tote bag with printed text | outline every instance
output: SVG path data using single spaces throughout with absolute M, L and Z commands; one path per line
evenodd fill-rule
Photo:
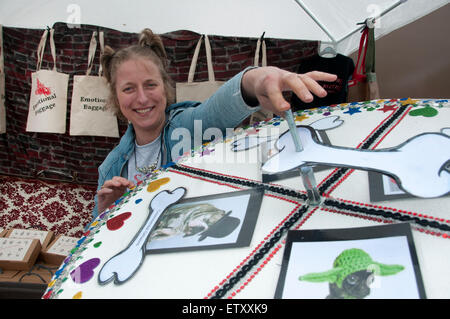
M 69 75 L 57 72 L 56 67 L 56 56 L 54 40 L 53 38 L 54 30 L 50 29 L 50 39 L 51 53 L 53 60 L 53 70 L 41 70 L 42 61 L 48 30 L 45 30 L 40 41 L 37 52 L 37 63 L 36 72 L 31 73 L 32 83 L 30 95 L 29 109 L 26 128 L 27 133 L 28 132 L 65 133 L 66 129 L 67 93 Z
M 70 135 L 83 135 L 96 136 L 119 137 L 117 118 L 107 105 L 109 90 L 106 80 L 102 75 L 102 69 L 100 64 L 99 76 L 90 76 L 97 45 L 96 36 L 98 32 L 94 31 L 90 43 L 88 58 L 88 67 L 86 75 L 75 75 L 73 82 L 73 91 L 71 104 L 70 123 Z M 101 54 L 103 54 L 104 44 L 103 32 L 100 32 L 99 37 Z

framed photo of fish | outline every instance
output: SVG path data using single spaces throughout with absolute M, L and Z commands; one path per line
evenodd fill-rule
M 212 249 L 219 249 L 239 247 L 244 247 L 250 244 L 259 213 L 264 191 L 260 188 L 246 190 L 184 199 L 167 209 L 159 219 L 149 237 L 145 246 L 147 254 Z
M 369 227 L 338 229 L 292 231 L 288 233 L 280 275 L 274 298 L 281 299 L 418 299 L 426 298 L 426 296 L 410 226 L 407 222 L 396 224 Z

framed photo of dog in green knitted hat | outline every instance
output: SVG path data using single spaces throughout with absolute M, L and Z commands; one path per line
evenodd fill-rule
M 407 299 L 427 298 L 425 292 L 409 223 L 396 224 L 357 228 L 293 231 L 288 233 L 279 280 L 274 298 L 293 299 Z

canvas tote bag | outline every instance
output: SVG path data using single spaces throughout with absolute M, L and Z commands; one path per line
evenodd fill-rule
M 37 63 L 36 72 L 32 73 L 32 84 L 30 96 L 29 110 L 27 122 L 26 131 L 31 132 L 65 133 L 66 129 L 67 93 L 69 75 L 57 72 L 56 67 L 56 57 L 54 39 L 53 40 L 54 29 L 50 29 L 50 39 L 51 53 L 53 60 L 53 70 L 41 70 L 42 59 L 44 53 L 48 30 L 45 30 L 40 41 L 37 52 Z
M 100 64 L 99 76 L 90 76 L 97 46 L 96 36 L 98 32 L 94 31 L 91 38 L 88 56 L 88 66 L 86 75 L 74 75 L 70 120 L 70 135 L 87 135 L 96 136 L 119 137 L 117 118 L 107 105 L 109 90 L 106 80 L 102 75 L 102 68 Z M 103 54 L 104 48 L 104 39 L 103 32 L 100 32 L 99 37 L 101 54 Z
M 5 98 L 5 81 L 4 66 L 3 45 L 3 38 L 2 25 L 0 25 L 0 134 L 5 133 L 6 131 L 6 119 Z
M 258 40 L 254 58 L 254 66 L 259 66 L 259 62 L 260 50 L 262 51 L 261 66 L 263 67 L 267 66 L 267 59 L 266 46 L 265 41 L 260 39 L 258 39 Z M 252 114 L 250 118 L 250 124 L 251 124 L 262 121 L 266 119 L 273 118 L 273 113 L 269 111 L 262 109 Z
M 176 98 L 177 102 L 188 101 L 198 101 L 202 102 L 214 94 L 221 85 L 226 82 L 222 81 L 216 81 L 215 79 L 212 62 L 211 52 L 211 48 L 209 40 L 207 35 L 204 35 L 206 52 L 208 73 L 208 81 L 200 82 L 193 82 L 197 61 L 203 37 L 203 34 L 199 40 L 195 49 L 189 72 L 188 79 L 188 83 L 176 83 Z

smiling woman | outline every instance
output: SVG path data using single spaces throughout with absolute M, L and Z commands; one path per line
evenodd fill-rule
M 122 62 L 117 70 L 115 90 L 121 113 L 132 123 L 136 134 L 136 141 L 138 145 L 144 145 L 153 141 L 159 136 L 164 124 L 165 114 L 165 110 L 167 103 L 164 86 L 164 82 L 154 63 L 147 59 L 139 58 Z
M 315 81 L 336 81 L 336 75 L 319 72 L 315 72 L 299 75 L 273 67 L 249 67 L 236 75 L 218 89 L 214 95 L 203 103 L 190 101 L 173 104 L 175 99 L 175 91 L 173 83 L 167 73 L 167 56 L 161 38 L 148 29 L 141 31 L 138 44 L 115 51 L 109 47 L 105 47 L 105 51 L 101 59 L 104 73 L 110 87 L 109 104 L 119 118 L 128 121 L 129 125 L 118 146 L 113 149 L 99 168 L 98 192 L 96 198 L 96 207 L 93 213 L 94 217 L 116 201 L 126 190 L 145 178 L 145 174 L 171 162 L 191 148 L 195 141 L 204 143 L 203 138 L 208 129 L 216 128 L 224 136 L 254 112 L 264 108 L 276 114 L 282 114 L 291 107 L 282 95 L 282 91 L 293 90 L 303 101 L 311 101 L 310 91 L 321 97 L 327 92 Z M 189 134 L 182 134 L 182 139 L 189 139 L 188 143 L 175 138 L 181 131 Z M 189 146 L 189 149 L 177 147 L 180 143 Z M 197 129 L 199 120 L 201 129 Z
M 167 61 L 167 56 L 161 38 L 148 29 L 144 29 L 140 35 L 138 45 L 134 45 L 117 51 L 106 45 L 102 60 L 102 64 L 105 71 L 105 76 L 110 86 L 110 99 L 109 104 L 121 119 L 128 119 L 121 113 L 120 104 L 117 93 L 119 93 L 118 89 L 123 90 L 137 89 L 132 86 L 138 84 L 132 82 L 138 79 L 128 78 L 128 76 L 134 76 L 133 72 L 135 68 L 144 67 L 141 73 L 145 73 L 149 76 L 158 77 L 161 80 L 164 87 L 164 93 L 168 105 L 173 104 L 175 100 L 175 91 L 173 83 L 166 71 Z M 120 88 L 117 87 L 117 72 L 121 69 L 122 74 L 120 78 L 122 82 Z M 145 80 L 151 81 L 145 84 L 150 86 L 154 84 L 155 78 L 149 77 L 147 80 L 144 75 Z M 128 65 L 123 67 L 124 62 Z

